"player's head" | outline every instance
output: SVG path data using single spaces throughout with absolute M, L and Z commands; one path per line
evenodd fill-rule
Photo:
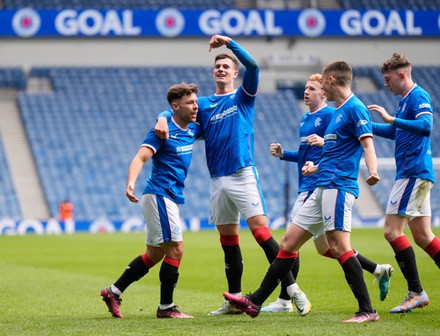
M 347 62 L 343 61 L 335 61 L 325 66 L 322 73 L 322 86 L 328 100 L 332 101 L 335 100 L 335 93 L 342 88 L 343 89 L 351 89 L 352 77 L 352 68 Z
M 394 95 L 402 95 L 402 93 L 406 93 L 408 89 L 408 86 L 412 86 L 411 72 L 412 68 L 411 63 L 405 56 L 399 53 L 394 53 L 391 57 L 384 62 L 382 68 L 382 72 L 384 80 L 384 86 L 388 88 Z
M 197 120 L 196 119 L 198 111 L 198 107 L 197 98 L 198 88 L 196 84 L 192 83 L 188 84 L 189 83 L 182 82 L 182 83 L 171 86 L 168 91 L 167 95 L 167 99 L 174 112 L 175 117 L 185 123 L 193 122 Z
M 238 74 L 239 70 L 239 61 L 234 55 L 225 53 L 221 53 L 215 57 L 213 73 L 214 80 L 218 83 L 228 84 L 234 81 Z
M 325 93 L 322 88 L 322 75 L 318 73 L 310 75 L 304 89 L 304 101 L 305 105 L 309 106 L 310 111 L 314 111 L 324 105 L 326 101 Z

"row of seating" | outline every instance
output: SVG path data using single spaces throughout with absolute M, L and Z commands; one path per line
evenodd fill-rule
M 229 0 L 220 1 L 212 0 L 130 0 L 4 0 L 4 9 L 17 9 L 25 7 L 29 7 L 39 9 L 65 9 L 67 8 L 82 9 L 94 8 L 99 9 L 105 8 L 106 9 L 158 9 L 170 7 L 174 7 L 182 9 L 204 9 L 208 8 L 225 9 L 229 9 L 235 7 L 235 0 Z
M 235 0 L 225 0 L 223 1 L 211 0 L 117 0 L 4 0 L 4 9 L 17 9 L 25 7 L 29 7 L 39 9 L 64 9 L 68 8 L 83 9 L 91 8 L 120 9 L 159 9 L 169 7 L 174 7 L 182 9 L 204 9 L 208 8 L 223 9 L 228 9 L 236 7 Z M 355 9 L 366 10 L 373 9 L 396 10 L 412 9 L 417 10 L 438 10 L 440 7 L 440 0 L 342 0 L 334 3 L 336 9 L 338 4 L 344 9 Z M 257 2 L 249 6 L 257 6 Z M 319 6 L 319 2 L 313 4 Z M 325 8 L 329 8 L 327 2 Z

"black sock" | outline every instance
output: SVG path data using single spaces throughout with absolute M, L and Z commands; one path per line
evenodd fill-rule
M 356 251 L 356 257 L 361 265 L 362 269 L 366 270 L 367 271 L 372 274 L 373 274 L 377 266 L 378 265 L 374 262 L 365 257 Z
M 242 257 L 241 250 L 239 245 L 231 246 L 226 246 L 222 245 L 223 251 L 224 251 L 225 271 L 228 283 L 228 293 L 241 293 L 241 280 L 243 272 L 243 262 Z
M 249 297 L 251 301 L 257 305 L 262 305 L 264 301 L 268 298 L 278 285 L 281 279 L 282 279 L 288 275 L 292 276 L 291 272 L 290 272 L 295 261 L 294 257 L 285 259 L 276 258 L 272 263 L 269 268 L 258 290 L 253 293 Z
M 145 264 L 141 256 L 139 256 L 132 260 L 120 277 L 113 285 L 123 293 L 129 285 L 136 281 L 140 279 L 148 273 L 149 269 Z
M 260 245 L 264 251 L 264 252 L 269 263 L 272 263 L 278 254 L 280 248 L 278 243 L 277 243 L 273 237 L 271 237 L 262 243 Z
M 399 252 L 395 255 L 396 260 L 408 284 L 408 290 L 413 291 L 419 293 L 423 291 L 418 273 L 415 255 L 413 248 L 411 246 Z
M 434 259 L 435 263 L 439 269 L 440 267 L 440 252 L 436 254 L 433 259 Z
M 358 302 L 359 306 L 359 311 L 368 312 L 373 312 L 373 310 L 370 299 L 368 291 L 365 283 L 363 275 L 362 268 L 357 258 L 353 256 L 349 258 L 341 265 L 344 271 L 346 280 Z
M 179 275 L 178 271 L 178 267 L 172 265 L 166 262 L 162 262 L 161 268 L 159 274 L 159 278 L 161 283 L 160 292 L 160 304 L 169 304 L 173 303 L 173 298 L 174 288 L 176 287 Z

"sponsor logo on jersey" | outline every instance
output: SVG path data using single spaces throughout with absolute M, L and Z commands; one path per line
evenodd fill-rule
M 155 24 L 157 29 L 161 35 L 168 37 L 173 37 L 178 36 L 182 32 L 185 27 L 185 20 L 182 14 L 179 10 L 172 8 L 167 8 L 160 11 L 157 16 Z
M 216 103 L 214 104 L 210 104 L 210 108 L 214 108 L 217 107 L 218 104 Z
M 357 127 L 362 127 L 360 126 L 364 125 L 368 124 L 368 121 L 366 120 L 359 120 L 357 124 Z
M 191 144 L 192 145 L 180 146 L 176 147 L 176 151 L 178 155 L 183 155 L 192 153 L 193 145 Z
M 17 11 L 13 17 L 12 22 L 12 27 L 14 31 L 18 36 L 25 37 L 30 37 L 34 35 L 39 31 L 41 24 L 41 19 L 38 13 L 34 10 L 30 8 L 25 8 Z
M 393 206 L 397 204 L 397 201 L 394 201 L 390 200 L 390 204 Z
M 237 113 L 238 109 L 236 105 L 235 105 L 220 113 L 215 115 L 211 117 L 211 123 L 215 123 L 220 121 Z
M 316 37 L 322 34 L 326 27 L 326 21 L 324 16 L 319 10 L 313 9 L 307 9 L 302 11 L 298 19 L 298 25 L 301 32 L 305 35 L 309 37 Z
M 432 106 L 428 103 L 423 103 L 419 105 L 419 109 L 425 108 L 430 109 L 431 107 Z

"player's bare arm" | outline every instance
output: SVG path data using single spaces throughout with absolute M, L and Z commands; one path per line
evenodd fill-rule
M 309 176 L 317 173 L 318 171 L 318 166 L 320 165 L 316 165 L 311 161 L 306 161 L 304 165 L 301 170 L 303 175 L 305 176 Z
M 209 52 L 213 49 L 218 48 L 222 46 L 227 45 L 231 40 L 231 38 L 226 36 L 218 35 L 213 35 L 210 40 L 209 45 Z
M 168 140 L 169 136 L 169 132 L 168 123 L 167 119 L 164 117 L 159 117 L 156 123 L 155 128 L 155 134 L 160 138 L 166 140 Z
M 311 134 L 313 135 L 309 135 L 306 139 L 307 143 L 311 146 L 320 146 L 320 147 L 324 146 L 324 138 L 321 137 L 316 134 Z
M 133 159 L 129 167 L 127 176 L 126 189 L 126 196 L 131 202 L 138 203 L 139 199 L 134 195 L 134 190 L 136 181 L 143 167 L 144 163 L 148 161 L 152 157 L 154 153 L 152 149 L 143 145 Z
M 377 158 L 374 145 L 373 138 L 369 136 L 360 139 L 361 144 L 364 151 L 365 162 L 369 171 L 369 175 L 366 180 L 367 184 L 371 186 L 377 184 L 380 180 L 377 169 Z
M 269 150 L 270 154 L 271 155 L 278 158 L 282 158 L 284 155 L 282 145 L 278 143 L 272 143 L 270 146 Z
M 385 123 L 392 124 L 393 124 L 395 118 L 389 115 L 387 111 L 381 106 L 374 104 L 370 105 L 368 105 L 368 109 L 371 111 L 374 111 L 378 113 Z

